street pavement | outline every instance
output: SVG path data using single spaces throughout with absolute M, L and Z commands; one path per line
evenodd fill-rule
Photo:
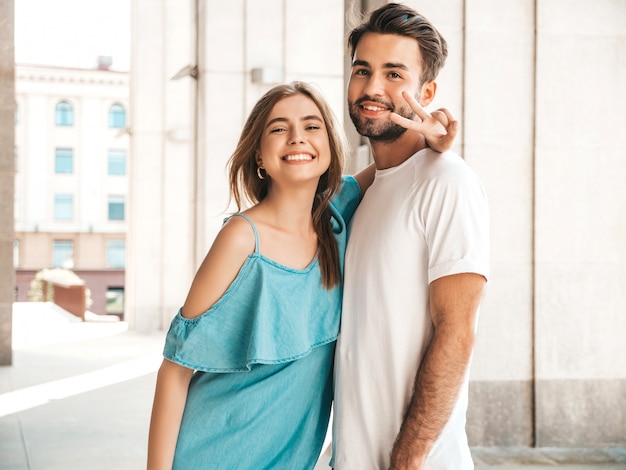
M 141 334 L 129 330 L 127 323 L 112 317 L 100 317 L 89 313 L 85 323 L 51 303 L 15 303 L 13 314 L 13 365 L 0 367 L 0 470 L 133 470 L 145 468 L 147 435 L 156 374 L 160 362 L 165 333 Z M 569 453 L 558 449 L 544 450 L 474 449 L 477 470 L 619 470 L 626 470 L 626 449 L 590 450 Z M 593 463 L 575 462 L 579 458 Z

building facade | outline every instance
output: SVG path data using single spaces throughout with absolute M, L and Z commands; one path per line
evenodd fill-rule
M 15 227 L 14 260 L 16 271 L 16 300 L 27 301 L 30 282 L 38 271 L 44 268 L 68 268 L 84 280 L 92 301 L 89 310 L 95 313 L 123 315 L 125 255 L 126 250 L 129 149 L 128 121 L 129 95 L 128 73 L 107 70 L 107 58 L 100 58 L 100 67 L 88 70 L 25 65 L 17 65 L 16 72 L 15 154 Z

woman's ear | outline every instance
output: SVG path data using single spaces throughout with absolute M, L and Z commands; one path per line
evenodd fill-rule
M 432 80 L 427 82 L 423 85 L 421 90 L 420 105 L 424 107 L 428 106 L 432 102 L 434 98 L 436 93 L 437 85 L 435 81 Z

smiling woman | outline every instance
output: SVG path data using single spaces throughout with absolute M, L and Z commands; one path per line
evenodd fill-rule
M 230 162 L 231 191 L 240 211 L 249 202 L 252 206 L 228 218 L 197 273 L 184 304 L 170 325 L 156 388 L 150 430 L 148 468 L 212 468 L 219 463 L 220 468 L 256 469 L 263 468 L 313 468 L 320 454 L 328 426 L 332 396 L 332 367 L 335 342 L 338 334 L 341 303 L 341 267 L 347 239 L 346 227 L 362 195 L 357 179 L 341 176 L 347 150 L 344 136 L 324 99 L 309 85 L 297 82 L 275 87 L 260 99 L 248 118 Z

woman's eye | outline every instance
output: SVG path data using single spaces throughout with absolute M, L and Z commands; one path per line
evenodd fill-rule
M 270 133 L 280 133 L 285 131 L 285 129 L 283 128 L 275 128 L 270 130 Z
M 310 125 L 305 128 L 308 130 L 316 130 L 320 129 L 320 126 L 316 125 Z

